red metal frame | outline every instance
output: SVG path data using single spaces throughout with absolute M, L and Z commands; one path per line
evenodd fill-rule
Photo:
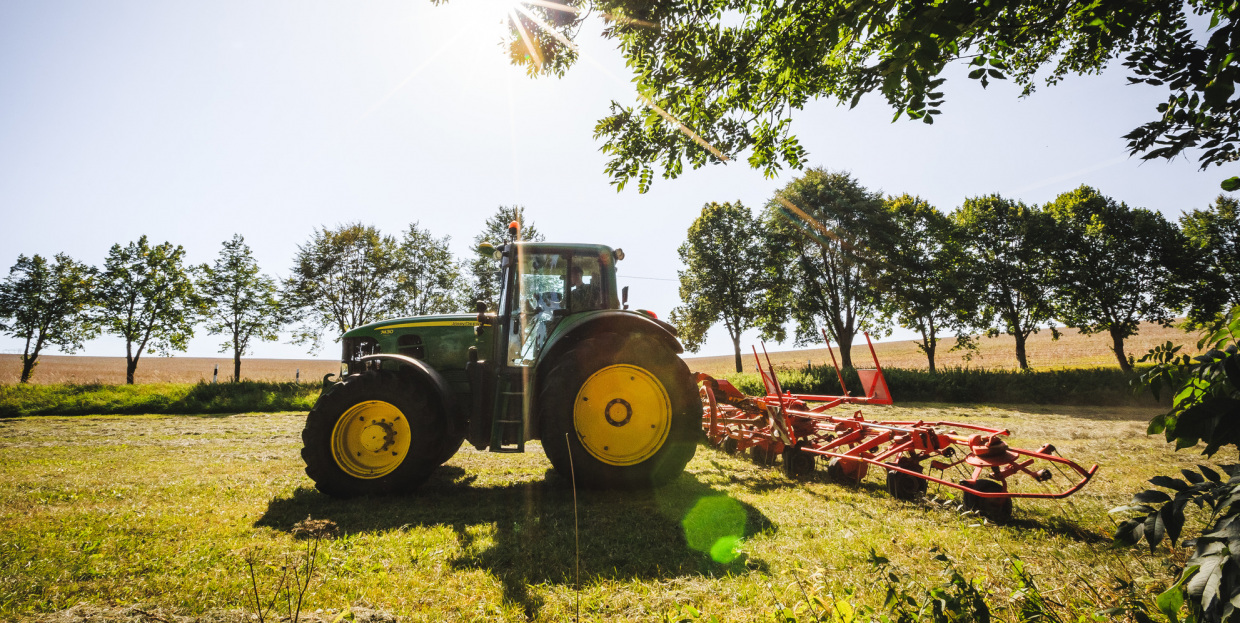
M 769 458 L 790 448 L 843 462 L 860 481 L 869 465 L 919 478 L 985 499 L 1038 498 L 1066 498 L 1082 488 L 1098 470 L 1097 464 L 1088 469 L 1057 454 L 1054 447 L 1048 444 L 1034 451 L 1008 447 L 1008 430 L 948 421 L 878 421 L 865 419 L 859 410 L 848 416 L 828 415 L 827 411 L 843 405 L 887 405 L 893 402 L 869 335 L 865 335 L 875 366 L 873 370 L 858 370 L 866 396 L 850 396 L 836 363 L 842 396 L 794 394 L 782 390 L 764 347 L 766 370 L 754 348 L 754 356 L 768 394 L 761 397 L 745 396 L 729 383 L 700 373 L 697 377 L 703 398 L 703 426 L 711 443 L 719 446 L 732 439 L 736 451 L 757 447 Z M 1040 462 L 1069 468 L 1080 479 L 1056 492 L 1009 491 L 1008 479 L 1023 474 L 1043 483 L 1055 477 L 1049 469 L 1031 469 Z M 941 471 L 963 465 L 973 468 L 971 477 L 957 482 L 926 474 L 906 467 L 923 465 Z M 987 491 L 976 484 L 985 478 L 1002 484 L 1002 491 Z M 828 349 L 835 364 L 829 340 Z

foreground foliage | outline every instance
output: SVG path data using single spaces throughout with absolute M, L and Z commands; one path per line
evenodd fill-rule
M 1158 475 L 1148 482 L 1173 493 L 1151 488 L 1135 495 L 1129 505 L 1117 508 L 1114 512 L 1135 512 L 1139 515 L 1125 520 L 1116 531 L 1115 540 L 1133 545 L 1144 539 L 1152 551 L 1165 537 L 1174 547 L 1186 523 L 1186 512 L 1190 504 L 1207 511 L 1199 537 L 1183 542 L 1193 550 L 1174 586 L 1158 599 L 1160 608 L 1174 621 L 1181 604 L 1187 606 L 1191 620 L 1214 622 L 1240 621 L 1240 503 L 1240 468 L 1232 464 L 1221 469 L 1228 479 L 1209 467 L 1199 466 L 1197 471 L 1182 469 L 1183 479 Z M 1176 391 L 1170 410 L 1153 418 L 1147 433 L 1162 433 L 1178 450 L 1204 444 L 1203 454 L 1210 458 L 1225 446 L 1240 446 L 1240 307 L 1232 309 L 1227 325 L 1200 340 L 1199 348 L 1210 347 L 1206 353 L 1194 358 L 1177 354 L 1180 348 L 1167 343 L 1142 359 L 1152 359 L 1156 365 L 1139 380 L 1158 394 L 1166 387 Z
M 1234 162 L 1240 155 L 1240 100 L 1235 94 L 1240 68 L 1233 60 L 1240 49 L 1240 6 L 1218 0 L 1139 2 L 1111 0 L 1057 2 L 1018 0 L 969 1 L 807 2 L 593 0 L 569 3 L 598 10 L 609 23 L 602 36 L 615 40 L 648 107 L 641 109 L 616 102 L 594 130 L 609 158 L 605 170 L 618 186 L 634 180 L 645 193 L 658 166 L 666 179 L 678 176 L 687 161 L 693 168 L 748 154 L 749 164 L 771 176 L 783 166 L 801 167 L 807 154 L 791 131 L 792 115 L 814 99 L 827 98 L 854 106 L 867 94 L 880 94 L 899 116 L 931 123 L 943 111 L 949 67 L 963 67 L 980 86 L 1011 78 L 1028 96 L 1040 81 L 1050 87 L 1067 76 L 1100 74 L 1114 59 L 1123 59 L 1130 82 L 1164 88 L 1166 96 L 1146 122 L 1125 136 L 1131 155 L 1170 159 L 1196 149 L 1201 168 Z M 577 14 L 542 6 L 530 7 L 551 22 L 520 16 L 512 31 L 514 63 L 527 65 L 531 73 L 562 74 L 577 58 L 568 42 L 581 29 Z M 1228 191 L 1240 186 L 1240 177 L 1223 183 Z

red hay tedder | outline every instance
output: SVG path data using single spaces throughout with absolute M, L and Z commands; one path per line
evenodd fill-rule
M 785 475 L 799 480 L 813 474 L 818 456 L 827 458 L 827 477 L 834 482 L 857 485 L 865 477 L 871 464 L 886 471 L 886 490 L 897 499 L 912 500 L 926 493 L 930 482 L 962 491 L 964 507 L 998 522 L 1010 518 L 1013 498 L 1066 498 L 1082 488 L 1099 468 L 1096 464 L 1087 470 L 1075 462 L 1058 455 L 1054 446 L 1047 444 L 1035 451 L 1010 447 L 1005 439 L 1010 431 L 957 422 L 935 421 L 881 421 L 865 419 L 859 410 L 850 415 L 828 415 L 828 411 L 844 405 L 891 405 L 893 400 L 871 343 L 869 347 L 876 368 L 857 370 L 865 396 L 850 396 L 836 364 L 842 396 L 794 394 L 782 391 L 768 357 L 765 370 L 755 348 L 754 355 L 767 392 L 763 397 L 745 396 L 726 380 L 717 380 L 705 374 L 697 375 L 703 402 L 703 426 L 711 444 L 731 454 L 748 450 L 756 463 L 773 466 L 780 457 Z M 1010 485 L 1022 474 L 1041 486 L 1040 491 Z M 1064 481 L 1059 489 L 1052 489 L 1051 480 Z M 948 478 L 949 470 L 959 478 Z

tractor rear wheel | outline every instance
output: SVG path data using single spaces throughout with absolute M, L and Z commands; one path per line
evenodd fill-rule
M 446 417 L 426 384 L 413 377 L 386 370 L 372 370 L 337 384 L 322 395 L 308 415 L 302 435 L 305 471 L 320 492 L 344 499 L 360 495 L 380 495 L 410 492 L 423 483 L 434 469 L 446 459 Z
M 660 486 L 676 478 L 694 454 L 701 433 L 702 410 L 697 387 L 687 367 L 671 350 L 651 337 L 604 332 L 583 340 L 558 357 L 539 384 L 538 407 L 540 414 L 540 436 L 546 454 L 557 471 L 567 477 L 573 474 L 579 486 L 595 488 L 635 488 Z

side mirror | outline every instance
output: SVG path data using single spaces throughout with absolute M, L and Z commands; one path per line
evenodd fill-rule
M 622 305 L 622 309 L 628 309 L 628 302 L 629 286 L 624 286 L 621 291 Z

